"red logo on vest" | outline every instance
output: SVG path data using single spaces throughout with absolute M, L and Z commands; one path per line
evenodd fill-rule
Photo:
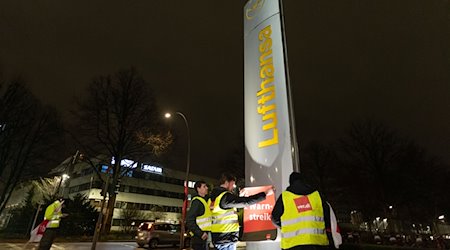
M 301 196 L 301 197 L 294 199 L 295 204 L 297 209 L 299 213 L 312 210 L 312 207 L 310 202 L 307 196 Z

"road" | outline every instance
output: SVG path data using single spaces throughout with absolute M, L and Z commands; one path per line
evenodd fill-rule
M 135 242 L 98 242 L 96 249 L 99 250 L 131 250 L 146 249 L 144 248 L 139 248 Z M 92 242 L 71 242 L 69 243 L 53 243 L 51 250 L 91 250 Z M 37 249 L 38 244 L 30 244 L 26 246 L 24 243 L 0 243 L 0 249 L 22 250 L 25 249 L 30 250 Z M 159 249 L 166 250 L 173 250 L 178 249 L 171 246 L 163 247 L 163 246 Z
M 143 250 L 148 248 L 139 248 L 135 242 L 98 242 L 96 249 L 99 250 Z M 92 242 L 70 242 L 62 243 L 58 242 L 53 244 L 51 250 L 91 250 Z M 0 249 L 3 250 L 36 250 L 38 245 L 37 243 L 32 243 L 27 245 L 24 243 L 0 243 Z M 157 249 L 164 250 L 178 250 L 178 247 L 174 247 L 170 245 L 164 246 L 164 245 Z M 239 242 L 236 248 L 240 250 L 245 250 L 245 243 Z

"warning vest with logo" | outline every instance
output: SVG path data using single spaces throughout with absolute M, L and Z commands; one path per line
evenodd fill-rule
M 286 249 L 301 245 L 322 245 L 324 246 L 329 244 L 325 229 L 324 213 L 321 198 L 318 192 L 316 191 L 308 195 L 298 195 L 288 191 L 284 191 L 282 194 L 282 199 L 284 208 L 284 212 L 281 218 L 281 232 L 282 236 L 281 243 L 281 248 Z

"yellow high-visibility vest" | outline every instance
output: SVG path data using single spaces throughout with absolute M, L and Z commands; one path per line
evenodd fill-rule
M 212 213 L 210 209 L 211 200 L 209 198 L 206 202 L 204 198 L 197 196 L 192 199 L 192 201 L 193 201 L 197 199 L 198 200 L 202 203 L 204 207 L 204 211 L 203 215 L 196 217 L 196 222 L 199 227 L 202 231 L 211 231 L 212 219 Z
M 59 228 L 62 214 L 61 209 L 61 204 L 59 201 L 55 201 L 46 208 L 45 215 L 45 219 L 49 221 L 47 225 L 47 228 Z
M 239 232 L 239 227 L 238 216 L 235 208 L 227 209 L 225 210 L 220 208 L 220 204 L 221 198 L 229 191 L 224 191 L 215 199 L 214 203 L 211 203 L 212 215 L 212 220 L 211 233 L 220 233 Z
M 320 245 L 324 246 L 329 244 L 325 228 L 324 214 L 321 197 L 317 191 L 305 196 L 306 195 L 297 195 L 288 191 L 284 191 L 282 194 L 282 199 L 284 207 L 284 212 L 281 218 L 281 233 L 282 237 L 281 242 L 281 248 L 286 249 L 301 245 Z

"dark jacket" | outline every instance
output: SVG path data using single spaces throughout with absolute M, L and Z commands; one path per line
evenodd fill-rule
M 206 240 L 202 240 L 201 237 L 203 235 L 204 231 L 202 231 L 196 222 L 196 218 L 204 214 L 205 210 L 204 206 L 201 201 L 200 201 L 196 199 L 192 201 L 191 206 L 187 213 L 186 218 L 186 225 L 188 229 L 188 231 L 192 232 L 194 235 L 192 238 L 192 243 L 195 244 L 200 244 L 206 242 Z M 198 198 L 203 199 L 206 201 L 210 198 L 207 196 L 203 198 L 203 197 L 197 195 L 197 196 L 194 197 L 200 197 Z
M 297 180 L 293 182 L 290 186 L 288 186 L 286 190 L 291 192 L 297 195 L 308 195 L 316 191 L 314 188 Z M 281 217 L 284 212 L 284 207 L 282 197 L 282 193 L 278 198 L 272 212 L 272 221 L 277 227 L 281 227 Z M 322 201 L 322 205 L 324 213 L 325 227 L 327 229 L 331 228 L 330 221 L 330 213 L 329 206 L 320 194 Z M 297 246 L 289 249 L 292 250 L 299 250 L 320 249 L 324 249 L 329 247 L 324 247 L 312 245 L 304 245 L 300 246 Z M 330 245 L 334 245 L 330 234 L 327 233 Z
M 228 192 L 222 197 L 219 205 L 221 209 L 242 208 L 255 204 L 266 199 L 266 194 L 263 192 L 247 197 L 240 197 L 232 193 L 227 191 L 224 187 L 217 187 L 213 189 L 211 196 L 211 200 L 214 201 L 222 192 Z M 212 239 L 213 243 L 217 244 L 222 244 L 230 242 L 237 242 L 238 240 L 239 232 L 234 232 L 230 233 L 212 233 Z

